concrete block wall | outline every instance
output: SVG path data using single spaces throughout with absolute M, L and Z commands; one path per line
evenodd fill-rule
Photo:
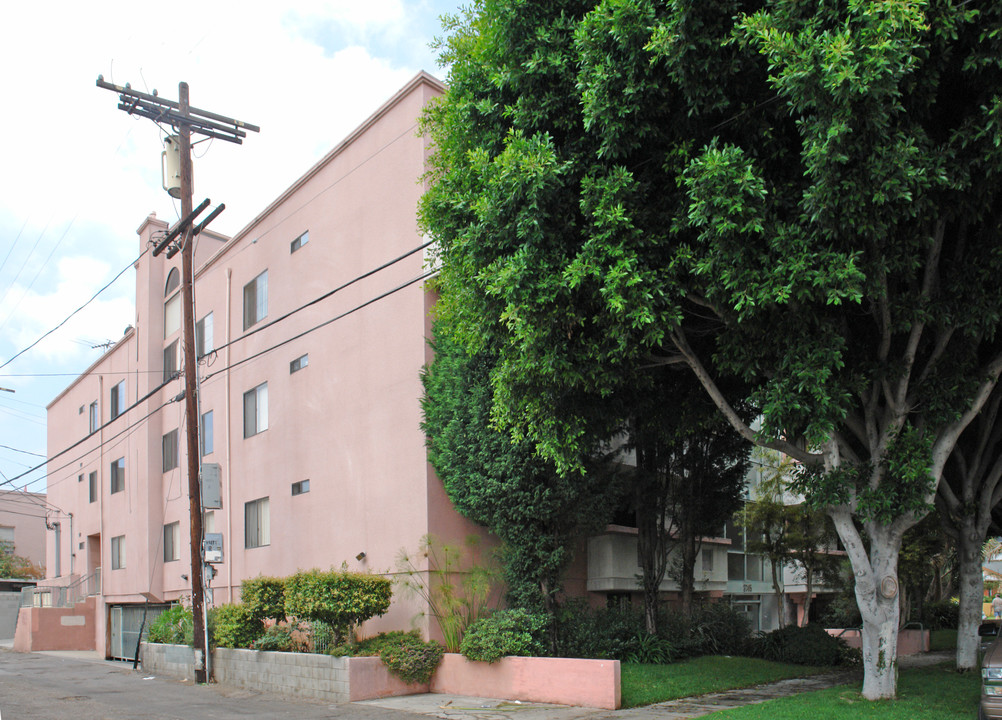
M 213 652 L 214 664 L 213 670 L 216 681 L 220 683 L 281 694 L 313 698 L 334 703 L 348 702 L 350 698 L 348 658 L 315 654 L 297 653 L 267 652 L 243 649 L 228 649 L 218 648 Z
M 280 694 L 313 698 L 333 703 L 342 703 L 350 701 L 348 658 L 300 653 L 267 652 L 251 650 L 218 648 L 213 651 L 213 676 L 218 683 Z M 143 643 L 141 650 L 141 660 L 144 672 L 185 679 L 194 677 L 194 649 L 184 646 Z

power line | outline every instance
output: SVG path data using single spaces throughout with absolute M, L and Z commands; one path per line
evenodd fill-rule
M 296 335 L 233 363 L 207 375 L 202 381 L 205 382 L 218 375 L 257 358 L 348 316 L 395 293 L 436 274 L 438 270 L 433 270 L 424 273 L 402 284 L 321 323 Z
M 10 450 L 16 452 L 34 456 L 43 458 L 47 458 L 47 455 L 22 450 L 12 447 L 6 445 L 0 444 L 0 448 Z
M 124 268 L 108 283 L 99 290 L 88 300 L 81 306 L 72 312 L 60 323 L 37 339 L 27 347 L 17 353 L 0 365 L 0 369 L 4 368 L 16 359 L 33 348 L 50 335 L 60 328 L 74 316 L 85 308 L 107 289 L 119 279 L 125 272 L 131 268 L 148 252 L 148 247 L 137 259 Z
M 287 319 L 293 315 L 326 299 L 356 283 L 373 275 L 414 254 L 423 250 L 435 241 L 429 241 L 387 262 L 348 281 L 326 293 L 271 321 L 243 334 L 239 337 L 213 350 L 217 352 L 230 346 Z
M 105 423 L 75 443 L 47 458 L 46 462 L 41 463 L 22 473 L 0 483 L 0 486 L 12 483 L 71 451 L 119 419 L 158 392 L 173 380 L 172 379 L 162 383 L 122 411 L 119 415 Z M 182 396 L 178 396 L 169 400 L 136 422 L 128 426 L 123 430 L 99 444 L 96 448 L 101 448 L 136 426 L 164 407 L 178 400 Z M 67 464 L 55 469 L 56 472 L 69 466 Z M 77 457 L 70 464 L 81 458 Z M 93 451 L 89 449 L 85 455 Z

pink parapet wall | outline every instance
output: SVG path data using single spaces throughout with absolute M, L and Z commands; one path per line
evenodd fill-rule
M 898 634 L 897 656 L 911 655 L 930 651 L 930 630 L 900 630 Z M 853 629 L 827 629 L 828 634 L 843 638 L 849 647 L 860 649 L 862 645 L 860 631 Z
M 615 710 L 621 706 L 620 661 L 581 659 L 525 657 L 506 657 L 495 663 L 473 662 L 458 654 L 446 654 L 431 680 L 431 692 L 534 702 L 541 702 Z

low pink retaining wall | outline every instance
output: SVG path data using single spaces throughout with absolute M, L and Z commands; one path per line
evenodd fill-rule
M 930 651 L 930 630 L 900 630 L 898 634 L 897 655 L 901 656 L 922 653 Z M 834 636 L 840 636 L 849 646 L 860 650 L 862 644 L 860 632 L 854 629 L 844 631 L 840 629 L 827 629 L 828 633 Z
M 571 705 L 615 710 L 621 706 L 620 662 L 615 660 L 603 660 L 529 657 L 506 657 L 496 663 L 473 662 L 458 654 L 445 655 L 432 678 L 430 692 Z
M 407 684 L 391 673 L 379 657 L 350 657 L 348 661 L 349 687 L 350 702 L 386 697 L 427 693 L 429 689 L 429 684 Z
M 35 607 L 20 607 L 13 648 L 17 652 L 26 652 L 64 650 L 93 650 L 97 649 L 95 632 L 96 598 L 91 596 L 85 601 L 77 604 L 71 608 Z

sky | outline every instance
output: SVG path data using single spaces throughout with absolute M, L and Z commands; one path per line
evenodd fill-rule
M 162 132 L 151 120 L 132 117 L 117 109 L 118 95 L 95 85 L 99 74 L 108 82 L 176 100 L 180 80 L 190 84 L 190 105 L 261 127 L 240 145 L 217 140 L 194 145 L 194 203 L 206 197 L 227 208 L 212 224 L 212 230 L 232 236 L 420 70 L 445 79 L 430 43 L 441 32 L 440 16 L 456 12 L 458 0 L 354 0 L 227 3 L 57 2 L 38 0 L 32 3 L 5 3 L 0 13 L 0 67 L 4 67 L 4 110 L 0 115 L 0 392 L 0 483 L 19 475 L 24 477 L 1 487 L 45 491 L 44 469 L 27 472 L 46 456 L 45 407 L 134 323 L 134 262 L 140 251 L 136 229 L 150 212 L 172 224 L 179 218 L 180 206 L 161 187 Z M 57 331 L 15 359 L 10 359 L 65 321 Z M 69 317 L 109 283 L 85 309 Z

